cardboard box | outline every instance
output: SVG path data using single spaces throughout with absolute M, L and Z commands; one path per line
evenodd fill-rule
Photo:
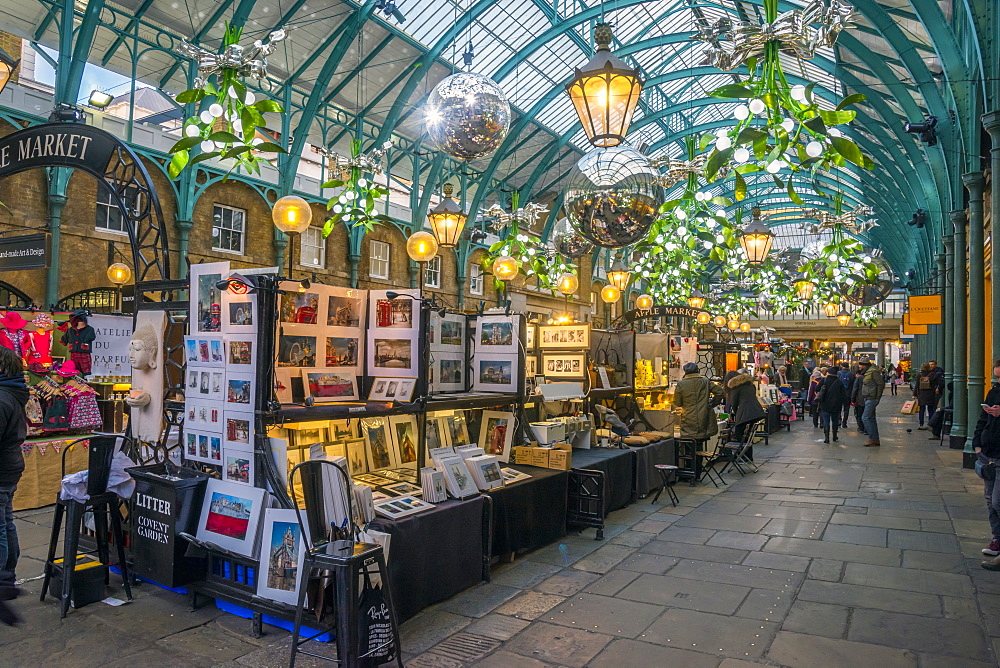
M 548 468 L 560 470 L 569 470 L 572 466 L 572 450 L 552 450 L 549 454 L 549 461 Z
M 548 468 L 551 450 L 543 448 L 531 448 L 531 465 L 539 467 Z
M 566 435 L 566 427 L 564 423 L 553 421 L 548 422 L 538 422 L 530 423 L 531 430 L 534 436 L 540 444 L 547 444 L 559 440 L 563 440 Z
M 532 465 L 532 455 L 533 447 L 519 446 L 512 447 L 511 458 L 512 463 L 526 465 Z
M 555 450 L 572 451 L 572 444 L 567 442 L 556 442 L 551 444 L 551 448 Z

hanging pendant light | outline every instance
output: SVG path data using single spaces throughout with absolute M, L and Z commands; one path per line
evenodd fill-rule
M 703 309 L 708 297 L 700 290 L 696 288 L 691 294 L 688 299 L 688 303 L 691 308 L 699 309 Z
M 590 142 L 593 146 L 606 148 L 616 146 L 624 141 L 642 90 L 643 82 L 639 77 L 639 70 L 630 68 L 622 61 L 610 53 L 610 46 L 613 40 L 611 25 L 600 23 L 595 26 L 594 37 L 597 47 L 594 57 L 581 69 L 576 69 L 574 78 L 566 88 Z
M 722 315 L 714 316 L 713 323 L 715 327 L 720 329 L 726 326 L 727 322 L 726 317 Z
M 814 283 L 807 279 L 802 279 L 794 282 L 794 288 L 798 297 L 803 300 L 810 300 L 816 287 Z
M 836 316 L 836 318 L 840 326 L 846 327 L 850 323 L 851 315 L 842 307 L 839 312 Z
M 830 302 L 822 306 L 825 315 L 832 318 L 837 316 L 839 311 L 839 305 L 835 302 Z
M 459 204 L 452 198 L 453 188 L 452 184 L 444 184 L 443 189 L 444 196 L 438 204 L 428 212 L 428 220 L 439 247 L 444 248 L 452 248 L 457 246 L 468 217 Z
M 642 310 L 647 310 L 652 308 L 654 301 L 652 297 L 648 294 L 643 294 L 638 297 L 636 301 L 636 308 Z
M 602 299 L 605 303 L 615 303 L 621 298 L 621 290 L 616 285 L 610 284 L 603 287 L 600 294 Z
M 518 275 L 520 266 L 517 260 L 510 256 L 499 256 L 493 262 L 491 268 L 495 277 L 503 281 L 509 281 L 513 279 Z
M 573 274 L 568 272 L 560 275 L 557 280 L 557 290 L 563 294 L 568 296 L 576 292 L 579 286 L 579 279 Z
M 753 218 L 750 224 L 740 234 L 740 243 L 744 251 L 748 264 L 758 266 L 764 263 L 769 253 L 774 240 L 774 235 L 760 218 L 761 212 L 758 207 L 754 207 L 752 211 Z
M 751 331 L 751 325 L 747 322 L 742 322 L 739 326 L 740 331 L 744 333 L 747 333 Z
M 631 273 L 624 263 L 621 254 L 619 254 L 612 265 L 610 270 L 607 275 L 610 283 L 615 286 L 621 291 L 625 290 L 629 282 Z
M 705 325 L 709 324 L 711 322 L 712 318 L 711 314 L 707 312 L 699 313 L 696 319 L 698 324 Z

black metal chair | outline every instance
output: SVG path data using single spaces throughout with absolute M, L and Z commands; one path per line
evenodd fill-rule
M 940 430 L 939 445 L 943 445 L 946 437 L 950 437 L 953 424 L 954 412 L 952 408 L 944 408 Z
M 89 442 L 87 493 L 89 498 L 84 502 L 61 498 L 61 491 L 57 496 L 49 547 L 44 569 L 44 578 L 41 590 L 40 601 L 44 601 L 52 576 L 59 575 L 61 582 L 61 604 L 60 617 L 65 618 L 71 603 L 73 579 L 79 554 L 79 546 L 85 512 L 89 510 L 93 513 L 95 531 L 96 553 L 101 564 L 110 565 L 109 517 L 126 596 L 131 602 L 132 596 L 125 553 L 125 542 L 117 493 L 107 491 L 111 465 L 120 437 L 115 435 L 94 435 L 71 442 L 62 449 L 61 475 L 66 476 L 66 456 L 76 445 Z M 55 558 L 60 532 L 65 518 L 63 556 L 60 561 Z M 106 575 L 105 584 L 109 582 L 110 575 Z
M 747 454 L 759 429 L 766 423 L 766 419 L 761 419 L 745 425 L 740 441 L 726 443 L 721 445 L 720 449 L 723 454 L 721 459 L 725 461 L 723 468 L 718 472 L 720 476 L 730 468 L 734 468 L 742 475 L 746 476 L 746 470 L 742 467 L 746 466 L 756 471 L 760 470 Z
M 402 668 L 400 641 L 388 572 L 382 547 L 376 544 L 362 543 L 357 540 L 360 530 L 354 521 L 351 479 L 348 473 L 336 463 L 326 460 L 311 460 L 295 465 L 289 476 L 292 499 L 305 548 L 303 571 L 299 578 L 299 588 L 291 646 L 289 667 L 294 668 L 296 655 L 300 653 L 352 668 L 369 664 L 366 658 L 388 654 L 386 663 L 394 662 Z M 307 591 L 314 571 L 321 571 L 320 588 L 328 577 L 334 587 L 336 659 L 301 649 L 301 645 L 332 629 L 326 629 L 308 638 L 299 639 Z M 391 640 L 362 652 L 360 647 L 359 620 L 360 582 L 372 576 L 371 566 L 379 577 L 388 608 Z M 324 490 L 324 466 L 336 469 L 334 475 L 342 476 L 346 488 L 347 514 L 345 532 L 330 531 L 331 518 L 334 526 L 341 526 L 341 518 L 327 517 Z M 301 480 L 305 504 L 305 519 L 297 497 L 295 481 L 296 473 Z M 338 534 L 345 535 L 347 539 L 338 539 Z

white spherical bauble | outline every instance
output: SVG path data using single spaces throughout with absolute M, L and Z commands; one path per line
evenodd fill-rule
M 740 104 L 735 108 L 733 113 L 735 118 L 739 120 L 744 120 L 749 117 L 750 113 L 749 109 L 746 105 Z
M 453 157 L 468 160 L 492 154 L 501 144 L 508 133 L 511 119 L 510 105 L 500 87 L 489 78 L 473 73 L 456 73 L 439 82 L 428 98 L 425 113 L 427 133 L 432 143 L 440 150 Z
M 748 106 L 750 112 L 756 115 L 761 113 L 765 111 L 766 107 L 763 101 L 755 98 L 756 99 L 751 100 Z
M 822 154 L 824 149 L 823 144 L 817 141 L 811 141 L 806 145 L 805 150 L 806 154 L 810 157 L 818 157 Z

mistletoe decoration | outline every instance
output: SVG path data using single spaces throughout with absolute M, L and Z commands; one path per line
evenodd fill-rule
M 343 223 L 352 228 L 364 227 L 365 231 L 371 231 L 378 223 L 394 221 L 390 216 L 375 213 L 375 203 L 388 196 L 388 189 L 374 182 L 373 177 L 382 173 L 381 160 L 391 146 L 391 142 L 386 142 L 376 149 L 367 154 L 361 154 L 361 141 L 352 139 L 351 148 L 351 156 L 347 158 L 327 149 L 319 150 L 331 160 L 333 169 L 338 170 L 340 178 L 331 180 L 323 184 L 321 188 L 339 188 L 343 190 L 328 200 L 328 208 L 332 213 L 323 226 L 323 236 L 328 237 L 338 223 Z
M 873 327 L 877 326 L 879 319 L 884 315 L 880 308 L 873 306 L 863 306 L 856 309 L 853 314 L 856 326 L 861 327 Z
M 230 172 L 241 165 L 249 173 L 260 174 L 261 153 L 287 153 L 282 146 L 257 136 L 258 128 L 266 127 L 264 114 L 284 112 L 281 104 L 269 99 L 257 100 L 255 93 L 249 91 L 244 79 L 251 77 L 266 82 L 266 56 L 273 52 L 276 44 L 285 38 L 284 29 L 272 32 L 267 43 L 257 41 L 249 51 L 238 44 L 243 29 L 226 24 L 221 53 L 215 54 L 183 41 L 178 50 L 181 55 L 197 60 L 199 76 L 194 81 L 195 87 L 177 95 L 176 102 L 183 104 L 201 104 L 203 111 L 185 120 L 182 129 L 183 137 L 170 148 L 172 157 L 168 167 L 168 175 L 175 180 L 187 167 L 212 158 L 230 161 Z M 200 151 L 192 158 L 190 153 L 196 149 Z M 214 75 L 216 83 L 209 81 Z

